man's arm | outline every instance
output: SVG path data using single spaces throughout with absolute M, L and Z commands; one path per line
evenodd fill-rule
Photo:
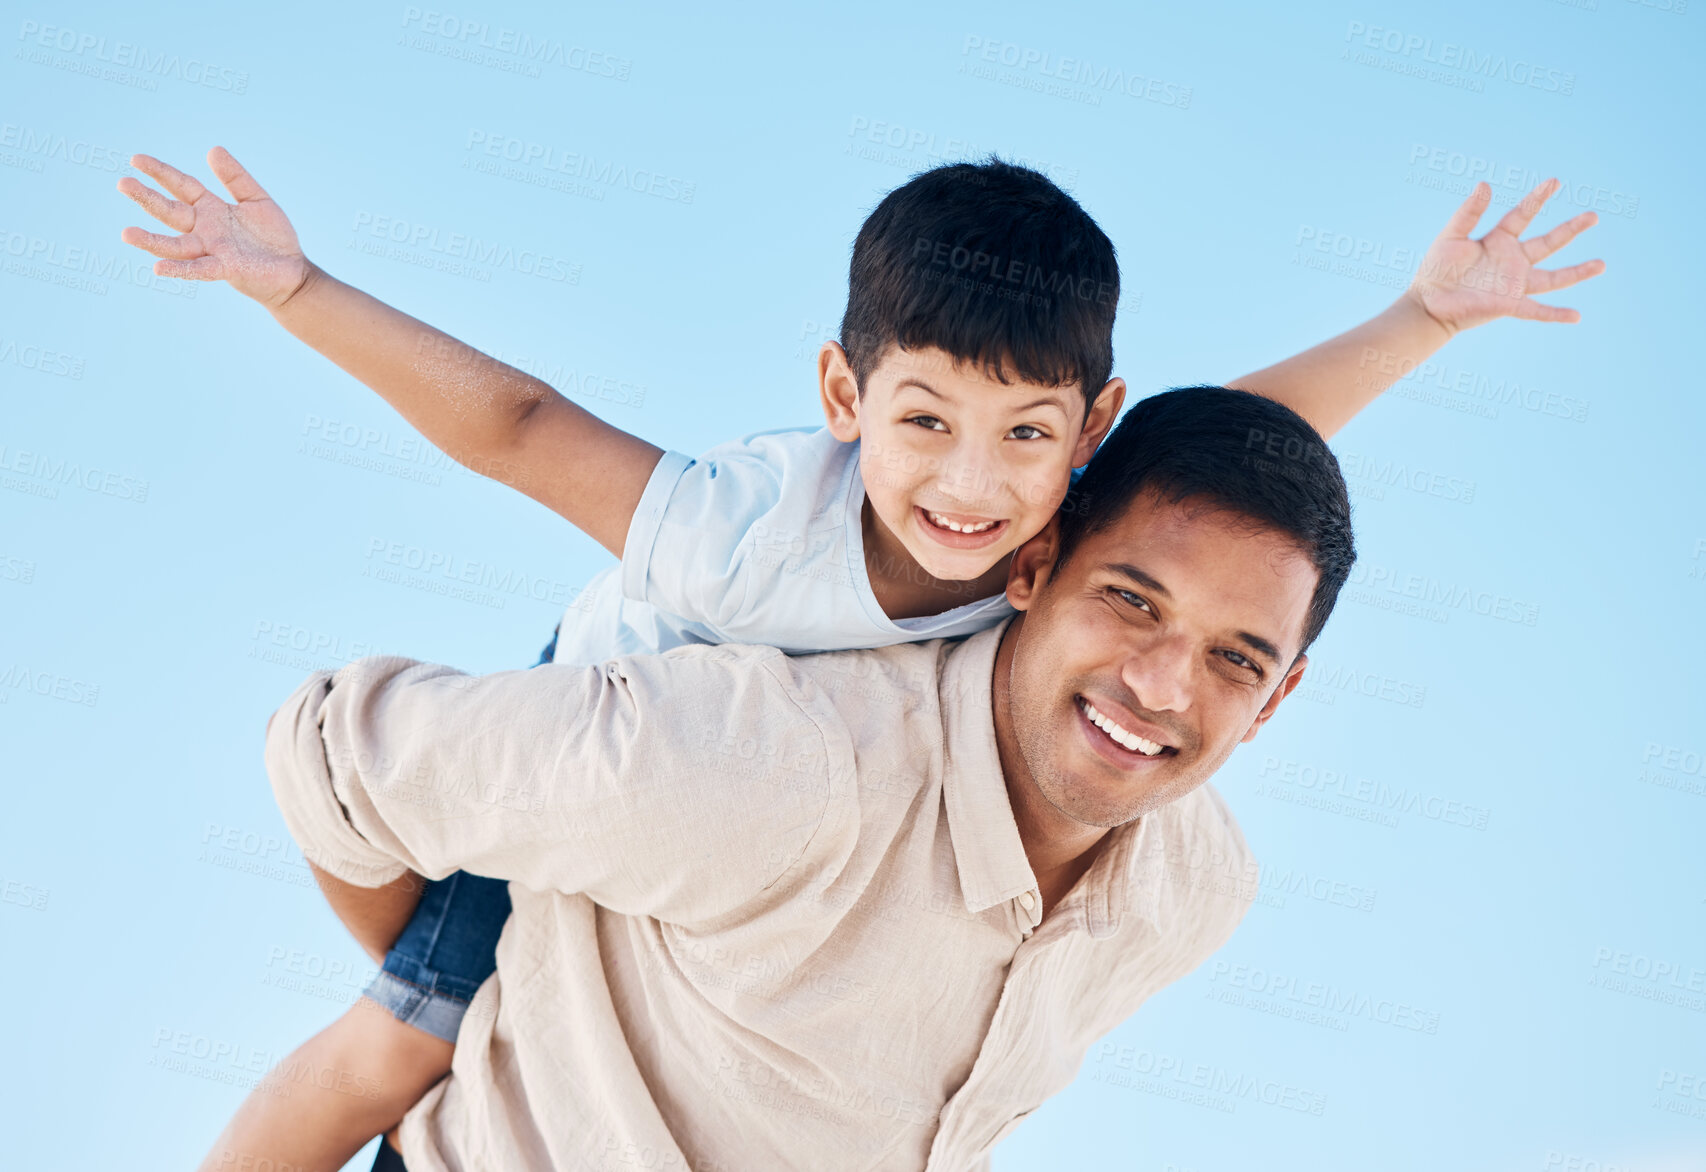
M 121 180 L 118 189 L 179 235 L 170 236 L 127 227 L 121 238 L 157 257 L 156 274 L 195 280 L 221 280 L 265 306 L 286 329 L 378 393 L 429 441 L 470 469 L 518 489 L 558 513 L 620 557 L 630 520 L 662 451 L 574 405 L 546 383 L 486 355 L 330 276 L 304 256 L 289 220 L 254 179 L 222 148 L 213 148 L 207 160 L 235 202 L 224 201 L 193 177 L 147 155 L 135 155 L 130 162 L 177 198 L 168 199 L 131 177 Z
M 1561 269 L 1545 270 L 1534 267 L 1598 220 L 1593 212 L 1582 213 L 1541 236 L 1522 241 L 1519 237 L 1556 188 L 1557 180 L 1546 180 L 1477 241 L 1468 237 L 1491 201 L 1491 187 L 1481 182 L 1456 212 L 1420 262 L 1413 283 L 1395 303 L 1373 319 L 1285 361 L 1237 379 L 1230 386 L 1258 393 L 1288 405 L 1329 438 L 1401 376 L 1410 373 L 1460 331 L 1506 316 L 1543 321 L 1578 322 L 1579 312 L 1537 302 L 1531 296 L 1569 286 L 1603 272 L 1604 262 L 1595 259 Z
M 582 893 L 612 910 L 680 923 L 706 922 L 763 898 L 784 899 L 802 878 L 794 867 L 808 851 L 830 850 L 857 822 L 851 746 L 828 701 L 797 680 L 784 657 L 768 648 L 693 648 L 687 653 L 631 657 L 594 667 L 547 666 L 480 677 L 394 657 L 375 657 L 311 677 L 268 722 L 266 765 L 287 824 L 309 862 L 343 884 L 375 889 L 415 873 L 436 879 L 462 868 L 538 889 Z M 395 892 L 365 905 L 376 923 L 402 913 L 382 906 Z

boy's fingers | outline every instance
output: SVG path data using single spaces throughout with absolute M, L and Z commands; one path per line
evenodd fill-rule
M 207 191 L 200 181 L 153 157 L 142 153 L 131 156 L 131 165 L 154 179 L 169 192 L 183 202 L 193 204 Z
M 207 160 L 214 173 L 234 198 L 240 202 L 270 198 L 262 188 L 225 148 L 216 146 L 209 151 Z
M 222 266 L 216 258 L 209 256 L 205 256 L 192 260 L 175 260 L 167 259 L 155 261 L 153 268 L 155 275 L 189 280 L 216 281 L 222 279 Z
M 1441 235 L 1457 238 L 1467 238 L 1484 213 L 1491 199 L 1491 186 L 1481 181 L 1474 189 L 1467 198 L 1452 215 Z
M 1520 319 L 1551 322 L 1570 323 L 1580 322 L 1580 314 L 1577 310 L 1554 306 L 1525 299 L 1517 304 L 1511 315 Z
M 1527 292 L 1533 294 L 1548 292 L 1570 286 L 1595 276 L 1604 271 L 1605 265 L 1602 260 L 1595 259 L 1565 268 L 1553 270 L 1532 270 L 1525 285 Z
M 130 198 L 158 220 L 179 232 L 189 231 L 195 224 L 195 214 L 188 205 L 165 197 L 134 178 L 127 176 L 119 181 L 118 190 Z
M 1531 263 L 1542 260 L 1560 249 L 1581 232 L 1597 223 L 1597 213 L 1583 212 L 1541 236 L 1522 242 L 1524 254 Z
M 187 260 L 204 255 L 204 251 L 198 241 L 189 236 L 169 236 L 151 232 L 138 227 L 128 227 L 120 234 L 123 242 L 139 248 L 157 257 L 176 260 Z
M 1543 181 L 1519 202 L 1499 221 L 1494 230 L 1502 230 L 1519 237 L 1528 227 L 1533 218 L 1557 189 L 1559 181 L 1554 178 Z

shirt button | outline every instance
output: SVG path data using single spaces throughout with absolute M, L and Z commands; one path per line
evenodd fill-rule
M 1025 892 L 1019 896 L 1019 904 L 1027 911 L 1032 910 L 1035 904 L 1034 898 L 1030 892 Z

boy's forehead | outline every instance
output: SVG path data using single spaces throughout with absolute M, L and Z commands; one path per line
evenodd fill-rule
M 993 364 L 974 359 L 961 359 L 938 347 L 930 346 L 906 349 L 892 342 L 874 368 L 872 381 L 897 390 L 914 385 L 945 396 L 974 389 L 981 395 L 995 394 L 1021 401 L 1057 398 L 1062 405 L 1070 405 L 1082 396 L 1079 384 L 1051 384 L 1028 381 L 1017 373 L 1012 362 L 1005 358 Z

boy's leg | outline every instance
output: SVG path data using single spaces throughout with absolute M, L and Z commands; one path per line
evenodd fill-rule
M 373 1137 L 391 1128 L 449 1068 L 453 1044 L 406 1025 L 364 998 L 334 1023 L 288 1056 L 249 1094 L 200 1167 L 202 1172 L 233 1172 L 260 1167 L 300 1169 L 304 1172 L 336 1172 Z

